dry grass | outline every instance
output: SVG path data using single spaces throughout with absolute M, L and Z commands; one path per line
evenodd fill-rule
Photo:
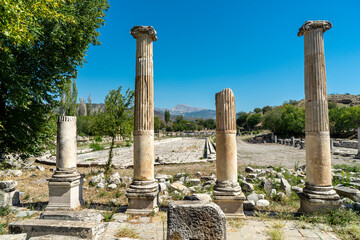
M 131 238 L 135 238 L 135 239 L 139 238 L 139 236 L 137 232 L 133 229 L 127 226 L 126 226 L 119 230 L 119 231 L 115 237 L 122 238 L 120 237 L 125 238 L 123 237 Z
M 285 235 L 282 229 L 283 228 L 285 224 L 283 222 L 277 221 L 272 223 L 271 228 L 270 226 L 267 232 L 271 240 L 283 240 L 285 239 Z
M 229 221 L 228 219 L 228 224 L 232 227 L 236 229 L 240 229 L 245 225 L 245 221 L 242 219 L 230 219 Z

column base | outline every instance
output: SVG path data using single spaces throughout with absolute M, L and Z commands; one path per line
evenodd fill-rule
M 154 181 L 142 181 L 134 180 L 126 191 L 126 195 L 128 199 L 128 207 L 126 212 L 127 214 L 144 215 L 150 215 L 158 211 L 158 194 L 159 190 L 158 184 Z
M 298 193 L 298 195 L 300 198 L 300 208 L 298 212 L 303 213 L 310 213 L 316 211 L 323 211 L 327 212 L 333 209 L 338 209 L 341 205 L 341 201 L 339 196 L 333 188 L 332 186 L 326 187 L 315 186 L 307 184 L 306 185 L 302 192 Z
M 81 176 L 77 172 L 77 176 L 73 172 L 69 178 L 67 178 L 62 173 L 60 178 L 56 176 L 56 171 L 52 178 L 48 179 L 49 183 L 48 182 L 49 190 L 49 203 L 45 210 L 59 210 L 64 209 L 62 210 L 74 209 L 78 207 L 83 203 L 82 198 L 82 180 Z
M 239 185 L 237 182 L 230 182 L 224 181 L 226 182 L 217 182 L 215 186 L 214 187 L 214 201 L 221 209 L 225 214 L 226 218 L 245 218 L 245 215 L 243 209 L 243 203 L 245 199 L 246 199 L 244 194 L 243 194 Z

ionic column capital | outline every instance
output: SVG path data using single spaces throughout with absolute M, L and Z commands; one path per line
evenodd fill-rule
M 156 41 L 157 39 L 157 35 L 156 37 L 157 32 L 155 30 L 152 26 L 135 26 L 131 29 L 130 34 L 136 39 L 142 35 L 148 35 L 152 41 Z
M 317 20 L 315 21 L 306 21 L 301 28 L 299 28 L 298 36 L 300 37 L 304 35 L 306 32 L 313 31 L 313 30 L 321 28 L 323 31 L 324 32 L 332 28 L 332 24 L 328 21 L 324 20 Z

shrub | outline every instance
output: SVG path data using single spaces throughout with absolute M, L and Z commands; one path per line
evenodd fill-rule
M 95 151 L 104 150 L 104 147 L 102 146 L 98 143 L 91 143 L 90 148 L 94 150 Z
M 101 137 L 102 136 L 95 136 L 94 138 L 95 142 L 99 142 L 98 143 L 103 141 Z

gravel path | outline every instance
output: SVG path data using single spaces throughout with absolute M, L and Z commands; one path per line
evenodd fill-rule
M 290 146 L 283 145 L 279 144 L 270 143 L 262 144 L 256 144 L 248 143 L 243 141 L 238 138 L 237 144 L 238 150 L 238 163 L 239 165 L 276 166 L 281 166 L 289 168 L 294 168 L 295 164 L 302 165 L 306 163 L 305 149 L 301 149 Z M 343 148 L 339 148 L 335 147 L 332 156 L 332 164 L 349 164 L 360 163 L 360 161 L 353 158 L 357 151 L 356 149 Z
M 200 159 L 203 155 L 204 151 L 205 139 L 203 138 L 172 138 L 170 139 L 160 140 L 154 142 L 155 159 L 159 159 L 167 163 L 183 163 L 195 161 Z M 108 158 L 109 150 L 102 150 L 104 151 L 99 151 L 82 154 L 78 154 L 78 164 L 105 164 Z M 132 165 L 133 161 L 133 147 L 114 148 L 114 153 L 113 164 L 119 166 L 125 166 Z

